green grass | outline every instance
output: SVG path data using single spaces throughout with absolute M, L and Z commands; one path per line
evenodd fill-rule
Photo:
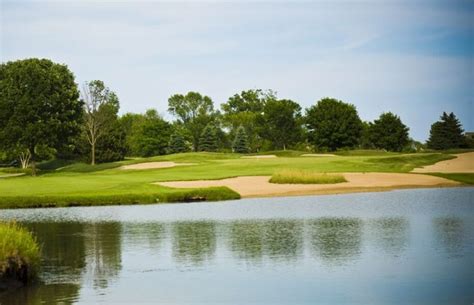
M 343 175 L 339 174 L 335 174 L 319 173 L 313 171 L 301 170 L 297 170 L 288 169 L 284 170 L 280 170 L 273 174 L 269 182 L 271 183 L 284 184 L 332 184 L 336 183 L 347 182 Z
M 24 228 L 14 222 L 4 223 L 0 222 L 0 281 L 9 279 L 18 280 L 25 283 L 35 278 L 40 264 L 40 249 L 38 244 L 32 234 Z
M 434 173 L 430 175 L 432 175 L 452 180 L 460 182 L 464 184 L 470 185 L 474 185 L 474 174 L 472 173 Z
M 271 175 L 276 171 L 284 169 L 305 170 L 320 173 L 363 172 L 408 172 L 416 167 L 428 165 L 454 157 L 444 153 L 391 154 L 370 152 L 365 155 L 347 156 L 337 156 L 329 158 L 317 158 L 297 157 L 295 152 L 290 152 L 291 157 L 282 157 L 267 159 L 243 159 L 240 154 L 226 153 L 187 153 L 145 158 L 128 159 L 124 161 L 93 166 L 81 163 L 70 164 L 53 170 L 54 166 L 48 166 L 48 170 L 43 170 L 38 177 L 25 176 L 8 178 L 0 178 L 0 208 L 9 208 L 84 205 L 149 203 L 187 201 L 200 199 L 213 200 L 236 199 L 240 195 L 227 188 L 205 189 L 173 189 L 154 184 L 155 182 L 181 180 L 219 179 L 241 176 Z M 123 165 L 155 161 L 167 161 L 197 163 L 195 165 L 161 169 L 139 170 L 124 170 L 117 168 Z M 57 166 L 65 165 L 57 161 Z M 288 150 L 282 154 L 288 154 Z

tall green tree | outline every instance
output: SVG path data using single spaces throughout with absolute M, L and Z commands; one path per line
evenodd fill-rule
M 204 129 L 201 135 L 199 143 L 199 150 L 201 151 L 214 152 L 217 150 L 218 146 L 218 140 L 217 135 L 216 128 L 214 124 L 210 123 Z
M 460 122 L 457 118 L 454 113 L 446 114 L 448 113 L 444 112 L 440 118 L 440 121 L 435 122 L 431 126 L 429 139 L 427 143 L 428 148 L 440 150 L 445 149 L 456 148 L 460 148 L 466 146 L 466 140 L 463 134 L 464 131 Z
M 234 152 L 239 153 L 248 153 L 249 151 L 248 139 L 247 135 L 243 126 L 241 126 L 237 129 L 235 137 L 232 147 Z
M 102 139 L 107 134 L 118 119 L 119 103 L 117 95 L 107 87 L 102 80 L 93 80 L 84 84 L 82 92 L 81 92 L 84 103 L 84 130 L 86 138 L 90 146 L 90 152 L 91 154 L 90 161 L 93 166 L 96 162 L 96 148 L 98 141 Z
M 333 151 L 339 148 L 350 148 L 357 145 L 361 136 L 362 130 L 362 123 L 359 117 L 355 106 L 332 98 L 324 98 L 306 110 L 306 121 L 309 134 L 309 139 L 317 149 L 327 149 Z
M 273 148 L 286 150 L 287 146 L 294 144 L 300 140 L 302 135 L 302 130 L 301 107 L 296 102 L 285 99 L 279 100 L 275 99 L 271 99 L 266 102 L 260 121 L 260 133 L 262 138 L 269 140 L 272 144 Z
M 198 151 L 199 147 L 199 140 L 204 128 L 218 116 L 218 113 L 214 109 L 213 103 L 210 97 L 204 96 L 197 92 L 189 92 L 185 95 L 179 94 L 172 95 L 168 100 L 168 111 L 177 118 L 179 122 L 183 125 L 192 136 L 193 146 L 194 151 Z
M 409 129 L 406 125 L 405 126 L 399 117 L 390 112 L 380 114 L 379 118 L 369 125 L 369 137 L 371 142 L 376 148 L 383 149 L 390 151 L 402 151 L 406 146 L 409 142 L 409 137 L 408 133 Z
M 33 176 L 36 175 L 36 166 L 35 162 L 37 157 L 36 148 L 41 145 L 51 148 L 58 149 L 71 143 L 80 132 L 80 122 L 83 114 L 82 103 L 79 98 L 79 92 L 72 73 L 67 66 L 55 63 L 47 59 L 37 59 L 34 58 L 3 63 L 0 66 L 0 149 L 6 150 L 21 148 L 21 150 L 29 153 Z
M 251 151 L 258 151 L 261 146 L 261 139 L 258 131 L 259 127 L 258 122 L 259 118 L 264 110 L 265 105 L 268 100 L 276 99 L 275 93 L 270 90 L 264 91 L 260 89 L 254 90 L 247 90 L 229 97 L 228 101 L 220 106 L 223 113 L 223 125 L 230 130 L 230 134 L 231 138 L 234 138 L 239 127 L 243 126 L 248 137 L 249 147 Z
M 151 109 L 146 111 L 146 112 L 142 119 L 136 120 L 132 127 L 134 131 L 131 136 L 130 143 L 133 155 L 138 156 L 146 157 L 166 154 L 168 147 L 168 143 L 172 130 L 170 124 L 162 118 L 160 116 L 156 110 Z

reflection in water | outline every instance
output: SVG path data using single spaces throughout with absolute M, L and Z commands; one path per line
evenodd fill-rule
M 104 223 L 93 223 L 86 226 L 84 231 L 85 233 L 86 260 L 86 265 L 87 265 L 85 278 L 88 280 L 92 278 L 94 287 L 99 288 L 106 288 L 109 280 L 114 279 L 118 274 L 121 268 L 121 224 L 116 222 L 108 222 Z
M 437 244 L 443 246 L 445 252 L 450 256 L 456 256 L 457 254 L 462 252 L 464 241 L 464 224 L 462 220 L 458 217 L 441 217 L 433 220 L 435 236 L 437 240 Z
M 127 223 L 122 226 L 123 234 L 127 244 L 132 245 L 136 248 L 138 246 L 158 250 L 161 246 L 162 243 L 165 238 L 165 226 L 160 223 Z
M 71 223 L 42 222 L 44 223 L 33 223 L 25 224 L 29 229 L 33 231 L 41 247 L 43 263 L 42 271 L 47 273 L 50 272 L 56 276 L 53 277 L 47 277 L 48 283 L 76 282 L 80 281 L 85 263 L 85 243 L 84 236 L 85 224 L 72 222 Z
M 236 258 L 242 259 L 248 262 L 258 262 L 265 256 L 275 260 L 295 260 L 302 254 L 303 244 L 303 221 L 269 220 L 263 221 L 240 221 L 232 222 L 229 226 L 229 239 L 231 250 Z
M 178 222 L 172 225 L 173 243 L 173 256 L 179 263 L 191 263 L 196 265 L 200 265 L 205 261 L 211 260 L 214 256 L 216 245 L 216 241 L 215 222 L 201 221 L 194 222 Z
M 263 222 L 264 235 L 263 244 L 264 254 L 271 258 L 278 260 L 296 260 L 301 255 L 303 246 L 303 239 L 302 235 L 303 229 L 303 221 L 287 220 L 277 220 L 275 221 L 267 221 Z
M 404 218 L 400 217 L 392 218 L 382 218 L 374 220 L 370 222 L 371 230 L 374 236 L 376 246 L 382 249 L 387 253 L 392 254 L 397 256 L 401 255 L 407 246 L 408 240 L 408 233 L 409 225 L 408 221 Z
M 309 222 L 309 227 L 312 249 L 314 255 L 318 256 L 329 262 L 341 262 L 350 258 L 360 253 L 361 241 L 362 222 L 358 219 L 352 218 L 323 218 Z
M 245 261 L 254 262 L 261 260 L 263 253 L 263 232 L 262 223 L 257 221 L 234 221 L 229 226 L 229 238 L 231 250 L 237 258 L 245 260 Z
M 76 284 L 51 284 L 45 285 L 38 284 L 19 289 L 3 295 L 0 294 L 0 304 L 11 305 L 25 305 L 56 304 L 67 305 L 75 303 L 79 295 L 80 285 Z
M 367 304 L 383 298 L 394 304 L 425 303 L 435 304 L 466 303 L 472 299 L 474 273 L 467 267 L 472 261 L 473 216 L 467 203 L 458 207 L 458 217 L 446 217 L 443 202 L 432 208 L 428 205 L 407 205 L 395 211 L 390 210 L 399 204 L 398 200 L 388 211 L 375 215 L 370 212 L 380 207 L 378 200 L 361 213 L 369 214 L 356 217 L 357 208 L 350 213 L 332 211 L 330 206 L 322 206 L 318 210 L 313 202 L 300 208 L 313 214 L 295 219 L 282 217 L 281 214 L 242 219 L 229 217 L 230 212 L 223 205 L 213 211 L 217 216 L 211 220 L 191 220 L 183 216 L 181 221 L 170 220 L 138 222 L 113 222 L 101 220 L 81 223 L 75 222 L 55 222 L 25 223 L 37 236 L 42 246 L 43 258 L 40 274 L 43 283 L 4 294 L 0 293 L 0 304 L 72 304 L 78 302 L 89 304 L 103 303 L 114 304 L 121 302 L 136 305 L 134 298 L 139 298 L 144 303 L 166 301 L 184 304 L 232 300 L 235 304 L 260 303 L 276 304 L 312 303 Z M 271 211 L 272 206 L 262 205 L 254 214 Z M 180 217 L 178 211 L 200 205 L 180 205 L 175 216 Z M 293 216 L 294 202 L 289 202 L 287 214 Z M 148 206 L 142 206 L 142 213 L 148 213 Z M 149 268 L 159 261 L 159 268 Z M 242 268 L 242 262 L 248 264 L 249 268 Z M 244 205 L 241 209 L 249 209 L 249 205 Z M 205 208 L 215 206 L 206 203 Z M 434 243 L 434 247 L 425 246 Z

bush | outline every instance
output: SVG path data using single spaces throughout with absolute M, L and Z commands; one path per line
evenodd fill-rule
M 40 262 L 40 249 L 36 240 L 29 231 L 14 222 L 6 223 L 0 223 L 0 281 L 11 279 L 26 283 L 32 280 L 36 277 Z

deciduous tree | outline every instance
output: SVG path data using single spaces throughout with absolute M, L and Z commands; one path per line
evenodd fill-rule
M 309 139 L 317 149 L 323 150 L 327 149 L 333 151 L 339 148 L 351 148 L 358 144 L 361 136 L 362 128 L 362 123 L 359 117 L 355 106 L 332 98 L 324 98 L 306 110 L 306 121 L 310 139 Z
M 199 150 L 199 139 L 204 129 L 210 122 L 214 120 L 218 113 L 214 111 L 213 103 L 210 97 L 204 96 L 197 92 L 189 92 L 185 95 L 179 94 L 172 95 L 168 100 L 168 111 L 176 117 L 179 121 L 188 131 L 192 136 L 194 152 Z
M 33 58 L 4 63 L 0 65 L 0 149 L 7 150 L 22 148 L 24 156 L 29 156 L 33 175 L 36 175 L 37 147 L 42 146 L 57 149 L 70 143 L 80 132 L 80 122 L 83 111 L 77 86 L 74 80 L 74 76 L 66 65 L 58 64 L 46 59 L 39 59 Z M 21 158 L 26 162 L 27 158 Z
M 408 133 L 409 129 L 406 125 L 405 126 L 399 117 L 390 112 L 380 114 L 380 118 L 369 124 L 369 137 L 371 142 L 375 148 L 383 149 L 391 151 L 402 151 L 409 142 L 409 137 Z

